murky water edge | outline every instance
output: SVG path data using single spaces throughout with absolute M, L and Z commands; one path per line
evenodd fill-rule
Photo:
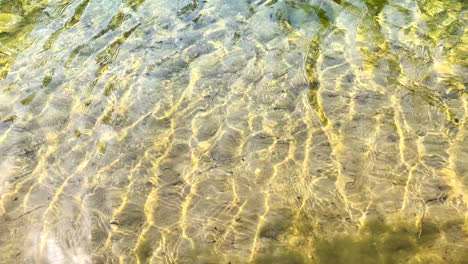
M 467 68 L 468 40 L 466 3 L 455 0 L 294 0 L 0 0 L 0 263 L 371 263 L 467 263 L 468 241 L 468 111 Z

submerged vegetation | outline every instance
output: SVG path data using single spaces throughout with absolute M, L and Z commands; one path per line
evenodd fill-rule
M 28 38 L 28 34 L 32 31 L 37 23 L 38 18 L 43 15 L 42 13 L 49 1 L 45 0 L 32 1 L 26 0 L 12 0 L 10 1 L 0 1 L 0 80 L 6 76 L 15 59 L 17 54 L 32 43 L 33 39 Z
M 274 235 L 272 243 L 276 240 L 287 239 L 290 246 L 282 249 L 275 247 L 266 248 L 264 253 L 259 255 L 253 263 L 269 263 L 274 264 L 291 263 L 304 264 L 313 263 L 362 264 L 380 263 L 384 264 L 403 263 L 423 264 L 430 263 L 451 263 L 462 264 L 467 263 L 467 252 L 462 248 L 451 248 L 451 253 L 443 257 L 432 253 L 434 247 L 438 247 L 437 243 L 444 239 L 444 233 L 452 228 L 452 225 L 441 226 L 430 222 L 419 223 L 399 222 L 386 223 L 384 218 L 367 220 L 357 231 L 338 233 L 326 237 L 320 230 L 308 223 L 310 219 L 296 220 L 299 226 L 293 226 L 291 221 L 271 223 L 263 232 L 264 237 Z M 290 244 L 291 241 L 297 242 Z

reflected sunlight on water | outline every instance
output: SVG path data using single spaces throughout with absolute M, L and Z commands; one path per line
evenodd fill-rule
M 466 3 L 455 0 L 201 0 L 0 0 L 0 254 L 2 263 L 298 263 L 466 263 L 468 250 L 467 189 L 468 179 L 467 20 Z

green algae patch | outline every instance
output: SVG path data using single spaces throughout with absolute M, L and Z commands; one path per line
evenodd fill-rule
M 204 264 L 227 263 L 239 263 L 234 256 L 229 257 L 229 262 L 224 262 L 222 257 L 215 253 L 213 249 L 208 246 L 199 245 L 195 245 L 193 249 L 187 251 L 187 253 L 183 255 L 179 258 L 177 263 L 184 264 Z
M 99 153 L 104 153 L 106 152 L 106 148 L 104 144 L 99 140 L 97 144 L 97 149 Z
M 254 260 L 253 264 L 305 264 L 307 263 L 304 256 L 300 253 L 296 251 L 285 251 L 277 254 L 267 255 L 261 255 Z
M 375 15 L 379 14 L 382 10 L 388 3 L 388 0 L 365 0 L 366 5 L 370 13 L 370 14 Z
M 7 117 L 2 121 L 5 123 L 11 122 L 15 121 L 18 117 L 15 115 L 11 115 Z
M 308 219 L 297 220 L 280 219 L 267 224 L 260 230 L 260 238 L 267 239 L 266 246 L 257 256 L 252 263 L 256 264 L 263 263 L 302 263 L 306 264 L 310 263 L 359 264 L 372 264 L 376 263 L 389 264 L 410 260 L 410 263 L 439 263 L 438 260 L 443 258 L 436 253 L 428 255 L 431 248 L 441 236 L 442 231 L 440 226 L 427 221 L 423 223 L 393 222 L 389 223 L 382 219 L 370 220 L 365 223 L 358 229 L 344 230 L 334 235 L 330 234 L 327 235 Z
M 32 43 L 32 39 L 27 38 L 29 34 L 32 31 L 38 22 L 37 20 L 42 14 L 43 9 L 45 8 L 48 1 L 26 1 L 12 0 L 10 1 L 0 1 L 0 80 L 6 77 L 18 54 Z
M 320 40 L 316 37 L 310 41 L 307 54 L 305 66 L 305 71 L 306 75 L 309 85 L 309 102 L 312 107 L 315 111 L 323 125 L 326 125 L 328 122 L 325 111 L 319 99 L 319 94 L 318 96 L 320 86 L 317 73 L 316 66 L 318 58 L 320 54 Z
M 6 13 L 0 13 L 0 33 L 9 33 L 14 31 L 20 24 L 22 20 L 20 16 L 14 14 Z
M 36 93 L 32 93 L 22 100 L 21 99 L 21 104 L 25 105 L 29 105 L 34 99 L 36 95 Z
M 380 263 L 384 264 L 399 263 L 404 260 L 412 258 L 426 247 L 431 245 L 439 236 L 440 231 L 435 225 L 427 223 L 420 228 L 406 224 L 387 225 L 382 221 L 375 220 L 366 224 L 361 231 L 354 235 L 353 234 L 338 236 L 332 239 L 318 238 L 316 241 L 315 254 L 319 263 L 339 263 L 353 264 Z

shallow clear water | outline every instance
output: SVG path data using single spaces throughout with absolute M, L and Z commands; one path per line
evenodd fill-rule
M 468 36 L 466 26 L 468 15 L 464 1 L 448 0 L 230 0 L 0 0 L 0 263 L 287 263 L 468 263 L 468 93 L 467 86 Z

